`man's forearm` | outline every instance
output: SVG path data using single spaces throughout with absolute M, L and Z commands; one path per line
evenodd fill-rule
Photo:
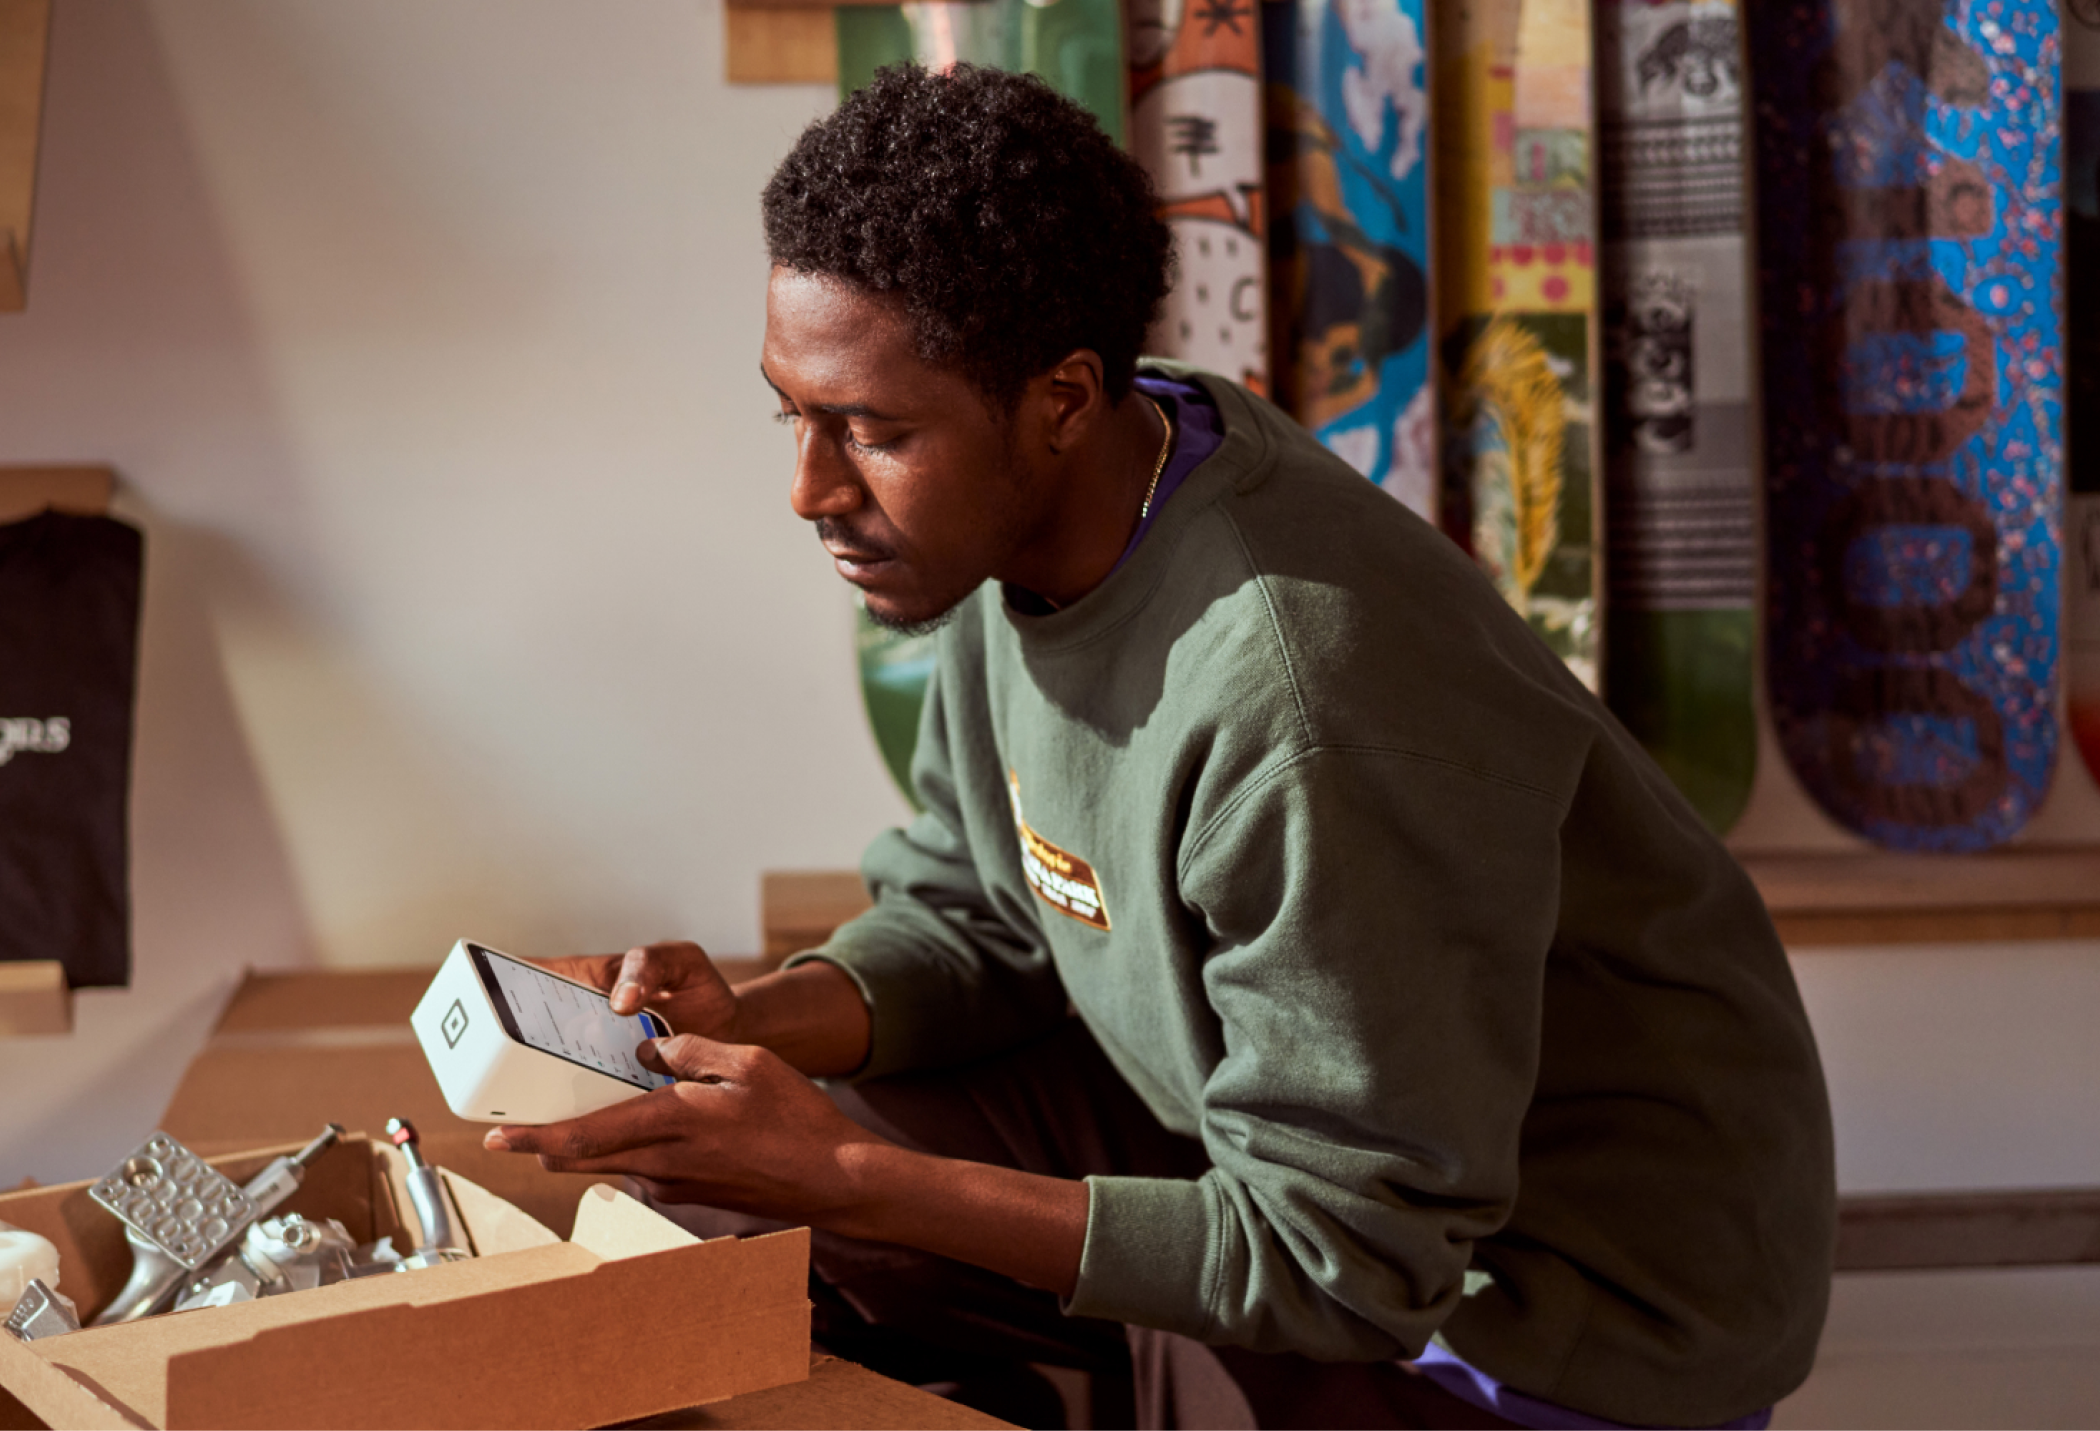
M 851 1199 L 837 1210 L 810 1219 L 827 1230 L 862 1239 L 898 1243 L 985 1268 L 1069 1298 L 1077 1283 L 1090 1207 L 1088 1184 L 990 1165 L 932 1156 L 885 1143 L 862 1143 L 840 1149 L 841 1173 Z
M 820 961 L 765 975 L 735 987 L 737 1006 L 732 1041 L 767 1048 L 802 1073 L 814 1077 L 849 1075 L 867 1061 L 872 1031 L 871 1016 L 855 982 L 835 965 Z

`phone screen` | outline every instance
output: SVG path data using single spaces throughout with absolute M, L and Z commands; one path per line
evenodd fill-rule
M 527 1045 L 646 1090 L 670 1084 L 676 1080 L 642 1067 L 636 1056 L 637 1046 L 645 1040 L 667 1036 L 668 1028 L 659 1017 L 646 1011 L 630 1017 L 614 1014 L 604 994 L 471 943 L 468 950 L 510 1036 Z

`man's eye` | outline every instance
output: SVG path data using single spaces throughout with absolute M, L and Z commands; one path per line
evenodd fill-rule
M 846 439 L 848 445 L 858 451 L 874 453 L 883 451 L 893 446 L 898 439 L 894 438 L 881 441 L 874 440 L 853 432 L 849 428 Z
M 780 411 L 773 414 L 773 421 L 785 425 L 791 425 L 799 419 L 800 414 L 790 411 Z

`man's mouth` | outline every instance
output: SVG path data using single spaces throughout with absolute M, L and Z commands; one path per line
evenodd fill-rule
M 849 581 L 872 575 L 891 562 L 895 555 L 876 547 L 857 545 L 837 535 L 819 530 L 820 541 L 842 576 Z

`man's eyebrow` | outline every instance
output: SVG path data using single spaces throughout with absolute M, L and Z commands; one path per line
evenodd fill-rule
M 852 418 L 856 417 L 879 421 L 894 420 L 888 415 L 864 404 L 810 404 L 799 409 L 809 413 Z M 761 362 L 760 374 L 770 388 L 784 401 L 791 401 L 788 396 L 771 378 Z

